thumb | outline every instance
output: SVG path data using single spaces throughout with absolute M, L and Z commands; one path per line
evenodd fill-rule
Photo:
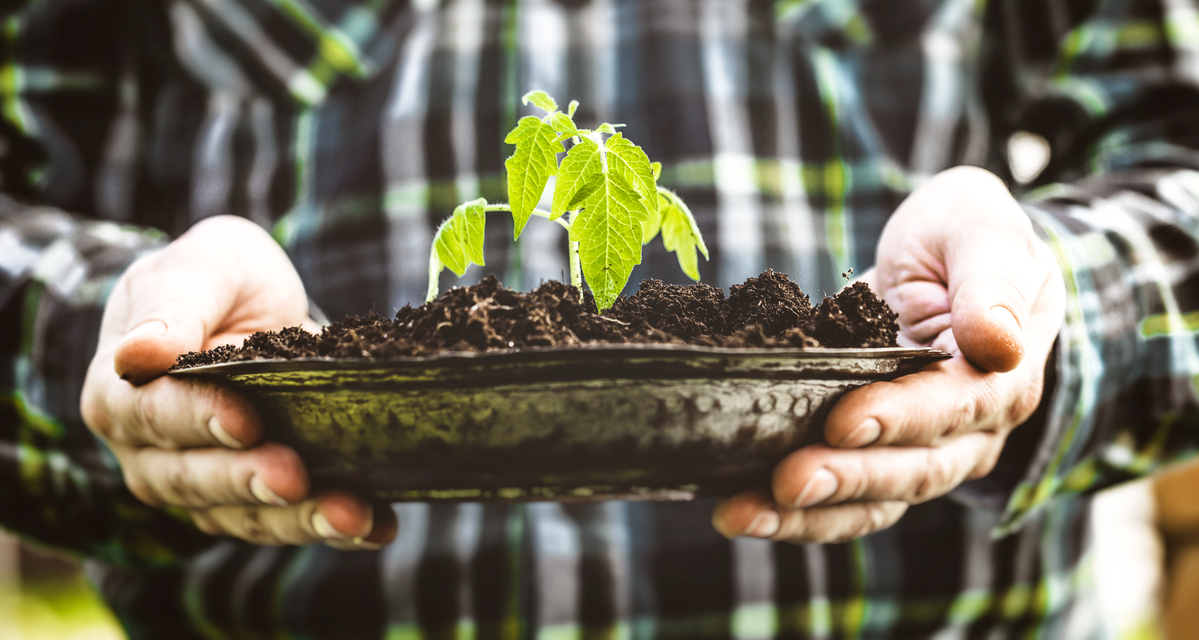
M 105 328 L 101 340 L 113 346 L 115 373 L 135 384 L 144 383 L 169 371 L 179 355 L 213 346 L 214 342 L 230 341 L 257 330 L 304 324 L 308 321 L 308 305 L 303 286 L 282 249 L 262 229 L 242 218 L 223 217 L 204 220 L 165 248 L 138 261 L 124 275 L 113 298 L 117 308 L 106 310 Z
M 166 323 L 161 320 L 148 320 L 134 327 L 118 344 L 114 356 L 114 369 L 121 378 L 137 385 L 147 382 L 169 370 L 179 355 L 191 351 L 179 338 L 178 331 L 171 333 Z
M 974 366 L 990 372 L 1006 372 L 1018 367 L 1028 352 L 1041 347 L 1039 333 L 1030 331 L 1032 309 L 1051 272 L 1045 259 L 1048 249 L 1036 234 L 1032 222 L 1001 180 L 983 169 L 960 167 L 942 172 L 917 189 L 888 222 L 879 245 L 879 273 L 884 279 L 884 289 L 906 287 L 901 304 L 920 322 L 933 318 L 943 318 L 928 325 L 948 338 L 943 316 L 947 302 L 951 337 L 957 348 Z M 945 286 L 944 298 L 940 297 L 937 285 Z
M 1022 323 L 1029 313 L 1028 304 L 1017 288 L 1001 275 L 975 276 L 961 282 L 951 302 L 951 315 L 954 338 L 963 355 L 973 364 L 983 370 L 994 372 L 1004 372 L 1014 370 L 1024 358 L 1025 352 Z
M 235 288 L 231 274 L 223 273 L 223 265 L 203 262 L 188 264 L 187 251 L 171 246 L 132 266 L 124 278 L 125 318 L 113 330 L 115 346 L 113 365 L 118 375 L 134 384 L 141 384 L 165 373 L 181 354 L 202 349 L 213 328 L 221 324 L 232 305 L 230 290 Z

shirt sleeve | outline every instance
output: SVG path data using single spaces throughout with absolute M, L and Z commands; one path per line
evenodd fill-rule
M 1021 202 L 1052 250 L 1063 273 L 1067 294 L 1066 317 L 1052 358 L 1056 382 L 1044 402 L 1044 419 L 1025 471 L 1009 497 L 1000 531 L 1010 531 L 1057 496 L 1097 490 L 1147 473 L 1191 453 L 1199 443 L 1199 342 L 1199 40 L 1199 20 L 1195 1 L 1103 3 L 1059 40 L 1052 60 L 1035 61 L 1033 26 L 1000 29 L 998 39 L 1007 41 L 1003 64 L 1010 82 L 1008 129 L 1036 132 L 1050 142 L 1051 159 L 1037 186 L 1021 196 Z
M 104 303 L 121 272 L 139 256 L 164 244 L 167 239 L 158 232 L 103 222 L 79 220 L 55 209 L 23 206 L 0 195 L 0 525 L 33 540 L 113 563 L 133 566 L 165 564 L 210 542 L 184 518 L 140 504 L 126 489 L 114 456 L 83 424 L 78 404 L 87 367 L 94 352 Z

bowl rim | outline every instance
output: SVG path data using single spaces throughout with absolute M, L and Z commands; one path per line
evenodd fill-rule
M 665 361 L 710 358 L 741 360 L 782 359 L 817 360 L 842 359 L 847 360 L 924 359 L 930 362 L 951 358 L 954 354 L 926 347 L 842 348 L 761 347 L 744 348 L 678 344 L 599 344 L 568 347 L 520 347 L 508 349 L 481 351 L 445 351 L 425 356 L 404 356 L 389 358 L 341 358 L 321 357 L 245 360 L 171 369 L 168 374 L 182 377 L 306 371 L 369 370 L 425 366 L 540 364 L 581 360 L 607 359 L 625 356 L 636 357 L 640 360 L 659 358 Z

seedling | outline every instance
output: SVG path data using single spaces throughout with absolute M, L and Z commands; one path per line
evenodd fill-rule
M 483 197 L 460 205 L 437 229 L 430 252 L 427 302 L 436 299 L 440 270 L 448 268 L 461 278 L 471 264 L 484 265 L 483 247 L 486 213 L 510 212 L 514 222 L 514 239 L 518 239 L 532 215 L 555 222 L 567 230 L 571 284 L 581 290 L 585 279 L 601 312 L 611 306 L 627 284 L 634 266 L 642 261 L 642 247 L 660 234 L 665 248 L 675 254 L 684 273 L 698 282 L 698 252 L 708 259 L 708 252 L 691 212 L 677 194 L 656 184 L 661 172 L 661 163 L 651 162 L 642 149 L 615 130 L 623 125 L 602 124 L 593 130 L 576 128 L 573 118 L 579 102 L 571 101 L 566 112 L 559 111 L 556 101 L 543 91 L 530 91 L 521 100 L 546 112 L 546 116 L 524 116 L 504 141 L 517 147 L 506 163 L 509 203 L 488 203 Z M 551 176 L 557 176 L 550 212 L 536 207 Z M 558 153 L 567 151 L 559 164 Z

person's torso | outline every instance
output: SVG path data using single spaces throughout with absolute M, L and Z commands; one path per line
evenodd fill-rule
M 83 72 L 42 76 L 59 95 L 75 81 L 80 89 L 67 102 L 33 92 L 9 99 L 10 174 L 42 168 L 25 186 L 67 209 L 179 232 L 202 218 L 231 212 L 275 229 L 317 304 L 331 317 L 376 310 L 385 314 L 423 299 L 432 229 L 460 202 L 479 196 L 504 201 L 505 134 L 525 112 L 518 97 L 532 88 L 582 103 L 576 119 L 583 127 L 611 121 L 664 167 L 661 182 L 687 199 L 713 255 L 699 266 L 704 281 L 726 288 L 769 267 L 789 274 L 811 294 L 836 291 L 841 271 L 868 269 L 885 219 L 914 185 L 941 169 L 968 162 L 1003 171 L 996 143 L 1010 126 L 989 114 L 979 84 L 985 8 L 973 0 L 836 1 L 580 0 L 371 2 L 223 0 L 132 1 L 110 6 L 52 1 L 25 12 L 25 47 L 57 26 L 81 41 L 45 47 L 46 60 L 22 60 L 32 83 L 39 65 Z M 913 508 L 895 527 L 845 545 L 799 546 L 721 537 L 710 527 L 711 502 L 646 504 L 398 505 L 401 536 L 381 553 L 344 554 L 327 548 L 271 549 L 225 541 L 178 569 L 127 575 L 108 595 L 132 625 L 151 635 L 179 624 L 242 637 L 503 637 L 924 637 L 939 629 L 1024 631 L 1064 626 L 1078 561 L 1085 555 L 1085 501 L 1066 501 L 1013 536 L 990 538 L 999 512 L 941 500 Z M 487 231 L 487 267 L 442 284 L 470 283 L 493 271 L 509 286 L 526 289 L 567 272 L 564 232 L 535 219 L 516 244 L 509 223 L 498 216 Z M 685 282 L 672 255 L 651 244 L 633 277 Z

